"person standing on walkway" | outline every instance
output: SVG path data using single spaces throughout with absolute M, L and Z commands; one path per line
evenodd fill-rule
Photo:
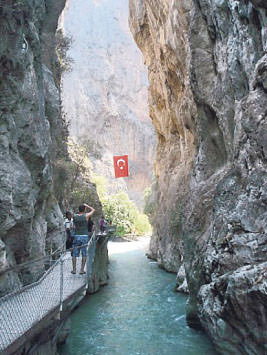
M 74 214 L 73 221 L 75 229 L 75 232 L 73 246 L 73 255 L 72 259 L 73 269 L 71 272 L 72 274 L 76 274 L 76 270 L 77 258 L 80 254 L 80 250 L 82 254 L 82 260 L 81 265 L 80 274 L 85 274 L 84 268 L 85 268 L 87 253 L 87 245 L 89 240 L 88 231 L 88 221 L 95 211 L 93 207 L 86 205 L 88 204 L 84 204 L 79 206 L 79 210 L 78 214 Z M 87 208 L 90 212 L 85 212 Z
M 91 218 L 92 217 L 89 217 L 88 222 L 88 230 L 89 240 L 92 236 L 92 234 L 94 227 L 94 223 Z
M 65 229 L 66 233 L 66 248 L 67 250 L 71 248 L 72 248 L 73 240 L 73 224 L 72 213 L 69 211 L 67 211 L 66 214 L 66 218 L 64 222 Z
M 102 233 L 104 233 L 107 226 L 107 222 L 104 217 L 105 216 L 102 216 L 99 223 L 100 231 Z

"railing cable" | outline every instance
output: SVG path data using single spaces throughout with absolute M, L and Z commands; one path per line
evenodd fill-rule
M 5 296 L 0 299 L 0 353 L 7 348 L 30 329 L 32 328 L 51 312 L 59 312 L 59 316 L 64 307 L 64 302 L 79 290 L 86 292 L 91 273 L 97 239 L 95 232 L 94 232 L 88 243 L 81 246 L 72 248 L 68 251 L 62 250 L 62 246 L 52 253 L 60 252 L 60 254 L 53 264 L 42 276 L 39 280 Z M 71 255 L 69 252 L 77 248 L 83 248 L 87 246 L 87 251 L 88 255 L 86 269 L 86 275 L 71 275 L 72 266 Z M 37 261 L 44 260 L 44 258 L 38 258 L 40 259 L 24 263 L 24 266 L 34 265 Z

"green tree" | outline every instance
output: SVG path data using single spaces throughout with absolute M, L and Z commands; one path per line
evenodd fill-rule
M 102 204 L 106 219 L 110 221 L 117 226 L 117 231 L 118 235 L 122 236 L 129 233 L 134 234 L 142 235 L 151 232 L 151 226 L 146 215 L 140 213 L 134 202 L 130 200 L 128 195 L 126 192 L 120 191 L 115 194 L 107 195 L 107 180 L 100 176 L 94 176 L 93 180 L 96 184 L 98 193 Z

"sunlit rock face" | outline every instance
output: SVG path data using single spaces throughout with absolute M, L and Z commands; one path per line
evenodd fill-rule
M 265 1 L 236 1 L 232 0 L 212 1 L 200 0 L 196 1 L 130 0 L 130 19 L 133 35 L 144 55 L 149 72 L 150 88 L 150 112 L 157 132 L 160 137 L 156 160 L 156 173 L 158 181 L 158 207 L 155 227 L 156 232 L 151 244 L 151 256 L 156 258 L 168 269 L 178 269 L 184 263 L 190 296 L 187 314 L 189 323 L 195 326 L 202 325 L 213 339 L 219 351 L 226 354 L 265 354 L 267 345 L 267 275 L 266 260 L 267 226 L 266 198 L 267 194 L 267 149 L 266 145 L 267 119 L 266 113 L 267 101 L 267 29 L 266 8 Z M 172 216 L 176 216 L 174 225 L 177 229 L 168 233 L 168 226 L 172 225 Z
M 188 34 L 190 2 L 148 1 L 130 1 L 130 25 L 135 38 L 145 57 L 145 62 L 148 67 L 150 87 L 149 96 L 150 114 L 158 136 L 158 143 L 155 167 L 155 172 L 157 179 L 157 197 L 154 228 L 154 234 L 151 240 L 150 251 L 150 256 L 157 259 L 168 271 L 177 271 L 181 264 L 182 241 L 181 237 L 182 215 L 187 200 L 192 163 L 195 155 L 195 128 L 196 108 L 189 82 L 189 51 Z
M 36 263 L 18 273 L 13 271 L 5 272 L 9 268 L 28 260 L 42 257 L 45 253 L 48 240 L 55 248 L 62 244 L 64 236 L 62 223 L 63 217 L 53 193 L 53 183 L 51 167 L 51 159 L 57 151 L 57 144 L 54 134 L 61 129 L 58 92 L 55 86 L 51 70 L 54 56 L 54 48 L 53 41 L 59 15 L 65 4 L 64 0 L 59 1 L 55 4 L 50 1 L 8 1 L 2 0 L 0 6 L 0 31 L 1 35 L 0 54 L 0 112 L 1 116 L 0 125 L 0 152 L 1 156 L 0 171 L 0 273 L 0 295 L 14 290 L 23 284 L 36 280 L 43 271 L 43 263 Z
M 112 184 L 112 190 L 115 191 L 120 188 L 128 188 L 130 196 L 141 206 L 144 188 L 150 185 L 153 168 L 152 169 L 156 140 L 156 136 L 148 114 L 147 95 L 147 74 L 143 62 L 142 56 L 135 43 L 128 27 L 128 2 L 117 0 L 104 0 L 94 1 L 70 0 L 64 14 L 64 31 L 73 38 L 73 43 L 68 55 L 73 58 L 72 72 L 65 74 L 63 82 L 63 96 L 64 110 L 70 123 L 70 133 L 78 142 L 89 143 L 90 156 L 93 162 L 97 174 L 106 176 Z M 130 161 L 130 178 L 124 179 L 114 180 L 113 164 L 112 155 L 128 154 Z

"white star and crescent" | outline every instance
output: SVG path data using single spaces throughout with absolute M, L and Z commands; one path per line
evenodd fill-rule
M 117 164 L 120 170 L 123 170 L 125 165 L 126 165 L 126 163 L 124 159 L 119 159 L 117 162 Z M 121 167 L 119 163 L 122 162 L 123 164 Z

